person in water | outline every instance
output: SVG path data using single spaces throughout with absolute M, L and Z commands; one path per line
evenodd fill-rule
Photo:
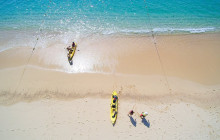
M 67 50 L 70 51 L 71 49 L 70 45 L 69 47 L 68 45 Z
M 140 116 L 141 119 L 145 118 L 148 114 L 148 112 L 142 112 Z
M 73 50 L 74 46 L 75 48 L 76 46 L 75 42 L 72 42 L 72 46 L 73 47 L 69 46 L 67 48 L 68 51 Z
M 128 116 L 131 117 L 134 113 L 134 111 L 132 109 L 130 112 L 129 110 Z
M 72 48 L 76 46 L 75 42 L 72 42 Z

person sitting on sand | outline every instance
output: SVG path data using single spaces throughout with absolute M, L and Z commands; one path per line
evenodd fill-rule
M 117 106 L 112 104 L 111 107 L 113 108 L 117 108 L 115 107 Z
M 142 120 L 144 118 L 148 115 L 148 112 L 142 112 L 140 116 Z
M 114 98 L 119 98 L 115 95 L 111 96 Z
M 114 100 L 113 98 L 113 103 L 115 103 L 118 98 L 116 95 L 113 96 Z
M 115 97 L 113 100 L 113 103 L 115 103 L 117 99 Z
M 130 111 L 129 111 L 128 115 L 129 117 L 133 115 L 134 113 L 134 111 L 132 110 Z

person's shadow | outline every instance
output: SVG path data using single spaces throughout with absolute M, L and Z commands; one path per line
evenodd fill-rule
M 149 128 L 150 127 L 150 123 L 148 119 L 147 121 L 144 117 L 142 120 L 142 122 L 145 126 Z
M 135 126 L 136 128 L 136 120 L 134 120 L 132 116 L 129 116 L 130 120 L 134 127 Z

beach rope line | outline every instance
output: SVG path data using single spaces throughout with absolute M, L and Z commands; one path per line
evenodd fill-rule
M 45 22 L 45 18 L 40 25 L 39 30 L 38 28 L 39 35 L 37 36 L 35 44 L 29 57 L 26 64 L 25 65 L 24 69 L 23 70 L 20 78 L 17 86 L 15 89 L 15 93 L 17 91 L 18 87 L 19 87 L 21 82 L 22 82 L 23 77 L 26 70 L 26 68 L 28 65 L 32 56 L 33 56 L 35 49 L 39 41 L 39 39 L 42 33 L 42 28 Z M 44 15 L 47 16 L 48 15 L 47 12 L 47 10 Z M 50 0 L 50 4 L 52 1 Z
M 27 65 L 28 65 L 31 58 L 34 52 L 36 46 L 39 39 L 37 37 L 37 40 L 34 46 L 30 56 L 29 57 L 27 62 L 23 70 L 20 78 L 17 86 L 15 90 L 16 92 L 18 88 L 19 87 L 22 80 L 25 72 L 26 70 Z
M 168 81 L 166 72 L 161 58 L 157 45 L 156 38 L 154 34 L 154 33 L 151 22 L 149 13 L 148 10 L 149 12 L 146 0 L 144 0 L 146 11 L 147 9 L 147 14 L 149 21 L 150 28 L 151 32 L 151 36 L 152 36 L 155 49 L 160 63 L 161 68 L 163 72 L 163 74 L 166 82 L 165 86 L 166 85 L 170 94 L 172 94 L 172 90 L 171 89 Z

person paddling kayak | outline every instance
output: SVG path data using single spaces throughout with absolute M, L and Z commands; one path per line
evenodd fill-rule
M 75 42 L 72 42 L 72 48 L 76 46 Z
M 75 52 L 76 47 L 76 43 L 74 42 L 72 42 L 72 46 L 73 47 L 69 46 L 66 48 L 68 52 L 67 55 L 69 61 L 71 61 L 73 56 Z
M 68 52 L 69 51 L 73 49 L 75 46 L 76 48 L 76 46 L 75 42 L 72 42 L 72 47 L 70 46 L 67 47 Z

